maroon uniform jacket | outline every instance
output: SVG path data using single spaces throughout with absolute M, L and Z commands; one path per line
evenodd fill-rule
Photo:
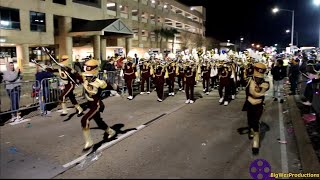
M 170 80 L 174 80 L 175 76 L 176 76 L 175 72 L 175 68 L 177 67 L 168 66 L 168 70 L 169 78 Z
M 202 78 L 205 79 L 209 79 L 210 77 L 211 67 L 209 66 L 201 66 L 201 72 L 203 73 Z
M 223 85 L 229 85 L 230 81 L 230 72 L 228 71 L 228 67 L 222 67 L 220 70 L 219 74 L 220 80 L 220 84 Z
M 129 79 L 135 79 L 136 77 L 135 75 L 136 69 L 137 68 L 133 67 L 133 64 L 129 62 L 130 63 L 125 64 L 123 71 L 124 69 L 124 79 L 128 80 Z
M 186 84 L 190 85 L 194 85 L 196 84 L 195 79 L 196 73 L 192 67 L 187 67 L 185 70 L 185 72 Z
M 163 68 L 164 67 L 160 66 L 156 69 L 155 74 L 155 82 L 158 83 L 164 83 L 165 79 L 164 81 L 165 71 L 164 73 Z
M 147 78 L 150 77 L 150 72 L 151 68 L 149 65 L 148 67 L 144 65 L 141 65 L 140 68 L 141 73 L 141 77 Z

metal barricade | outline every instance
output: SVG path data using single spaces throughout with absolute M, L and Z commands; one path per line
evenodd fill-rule
M 107 71 L 106 73 L 102 72 L 99 73 L 98 77 L 99 79 L 104 80 L 108 83 L 113 84 L 117 84 L 119 88 L 119 89 L 123 95 L 123 93 L 125 87 L 125 83 L 124 78 L 120 76 L 120 70 L 116 70 L 118 71 Z
M 46 105 L 53 104 L 59 102 L 59 97 L 62 91 L 60 88 L 60 83 L 59 78 L 55 77 L 51 77 L 53 78 L 46 78 L 42 80 L 41 80 L 39 92 L 39 103 L 41 112 L 43 112 L 47 111 L 46 106 Z
M 0 84 L 0 116 L 7 114 L 15 114 L 24 110 L 38 107 L 39 106 L 38 99 L 38 95 L 37 91 L 40 89 L 39 82 L 37 81 L 20 81 L 22 82 L 12 83 L 4 83 Z

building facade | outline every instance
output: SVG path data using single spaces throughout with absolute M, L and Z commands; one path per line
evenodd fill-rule
M 55 56 L 68 55 L 72 60 L 84 58 L 90 56 L 105 60 L 108 56 L 112 56 L 116 53 L 124 54 L 132 56 L 136 53 L 141 57 L 146 52 L 152 50 L 158 50 L 176 51 L 185 47 L 183 40 L 185 35 L 187 37 L 194 36 L 203 37 L 205 34 L 205 8 L 201 7 L 190 7 L 182 4 L 174 0 L 22 0 L 0 0 L 0 59 L 2 64 L 7 60 L 11 58 L 17 61 L 20 67 L 28 65 L 31 59 L 36 59 L 40 60 L 49 59 L 36 47 L 45 46 L 54 52 Z M 176 28 L 180 33 L 169 39 L 156 34 L 154 31 L 161 28 Z

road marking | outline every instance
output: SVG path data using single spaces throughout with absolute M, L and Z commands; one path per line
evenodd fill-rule
M 61 109 L 59 110 L 55 111 L 59 113 L 63 111 L 62 109 Z M 67 112 L 68 111 L 72 110 L 72 108 L 67 108 Z
M 154 121 L 160 119 L 166 115 L 170 114 L 176 111 L 185 106 L 185 104 L 183 104 L 173 109 L 162 114 L 148 122 L 137 127 L 136 126 L 136 130 L 133 130 L 126 133 L 120 136 L 116 139 L 114 140 L 104 144 L 97 149 L 96 152 L 101 151 L 108 148 L 121 141 L 139 131 L 148 126 L 146 125 L 149 124 Z M 74 165 L 75 165 L 80 162 L 87 157 L 87 155 L 91 152 L 89 152 L 72 161 L 63 165 L 64 168 L 70 168 Z
M 147 125 L 158 119 L 159 119 L 167 114 L 165 113 L 162 114 L 155 118 L 143 124 L 144 125 L 146 126 Z
M 281 159 L 281 165 L 282 173 L 288 173 L 288 164 L 287 151 L 286 146 L 288 145 L 280 143 Z M 285 130 L 284 126 L 283 115 L 282 110 L 283 112 L 282 104 L 280 103 L 278 103 L 279 117 L 279 123 L 280 137 L 280 141 L 286 141 L 285 136 Z
M 120 136 L 116 139 L 107 143 L 104 144 L 97 149 L 96 152 L 98 152 L 108 148 L 117 143 L 128 137 L 146 127 L 145 125 L 141 125 L 137 127 L 136 126 L 136 130 L 129 131 L 129 132 L 124 134 Z M 78 163 L 87 157 L 87 155 L 91 152 L 89 152 L 70 162 L 63 165 L 64 168 L 68 168 Z

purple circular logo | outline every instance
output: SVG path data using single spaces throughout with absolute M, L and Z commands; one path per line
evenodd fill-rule
M 271 166 L 270 165 L 266 160 L 262 159 L 257 159 L 251 163 L 249 170 L 249 172 L 252 178 L 256 180 L 264 179 L 270 179 L 271 170 Z

